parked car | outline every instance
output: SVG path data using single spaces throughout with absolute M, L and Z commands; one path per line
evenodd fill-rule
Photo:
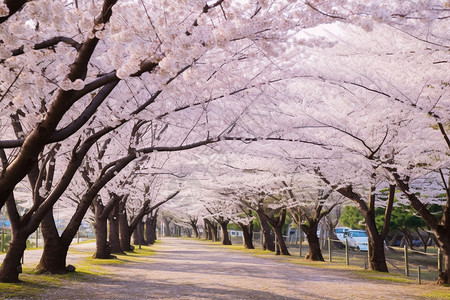
M 337 237 L 341 242 L 345 242 L 345 238 L 347 237 L 348 233 L 351 229 L 347 227 L 339 227 L 334 229 L 335 233 L 335 234 Z
M 347 235 L 348 243 L 349 247 L 358 251 L 368 251 L 368 235 L 366 231 L 364 230 L 349 230 Z
M 345 240 L 350 229 L 351 228 L 345 227 L 338 227 L 336 228 L 335 228 L 334 232 L 339 241 L 333 241 L 333 243 L 337 248 L 341 249 L 345 248 Z

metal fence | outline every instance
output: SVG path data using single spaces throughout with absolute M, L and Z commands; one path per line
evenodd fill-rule
M 390 273 L 402 274 L 409 277 L 417 278 L 418 282 L 425 280 L 429 280 L 434 281 L 438 279 L 438 275 L 443 267 L 443 257 L 439 248 L 434 246 L 429 246 L 426 252 L 416 250 L 406 246 L 402 247 L 387 247 L 386 245 L 385 250 L 386 262 Z M 369 255 L 368 251 L 360 251 L 352 248 L 338 240 L 328 239 L 319 239 L 324 260 L 328 262 L 359 267 L 363 269 L 369 269 Z M 285 242 L 291 255 L 304 258 L 309 252 L 309 245 L 303 236 L 291 235 L 290 237 L 284 236 Z M 253 232 L 253 245 L 257 248 L 262 248 L 262 236 L 260 232 Z M 230 236 L 232 243 L 236 245 L 243 244 L 243 237 L 237 234 Z
M 39 228 L 35 232 L 28 237 L 27 242 L 27 248 L 34 248 L 43 247 L 44 242 Z M 0 229 L 0 252 L 6 252 L 9 246 L 11 239 L 11 235 L 10 231 L 6 230 Z M 92 239 L 95 237 L 93 232 L 89 231 L 79 231 L 76 236 L 72 242 L 75 243 L 79 243 L 83 241 Z

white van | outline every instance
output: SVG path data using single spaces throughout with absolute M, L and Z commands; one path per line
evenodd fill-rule
M 366 231 L 364 230 L 350 230 L 349 229 L 347 238 L 349 247 L 354 249 L 358 251 L 368 251 L 368 235 Z

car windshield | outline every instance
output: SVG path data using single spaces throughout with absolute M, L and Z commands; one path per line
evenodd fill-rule
M 364 232 L 351 232 L 351 236 L 354 237 L 367 237 L 367 234 Z

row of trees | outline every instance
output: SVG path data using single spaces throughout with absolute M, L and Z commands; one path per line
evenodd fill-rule
M 380 233 L 376 230 L 374 214 L 377 190 L 390 188 L 385 215 L 392 209 L 396 189 L 403 193 L 404 200 L 416 210 L 434 233 L 446 257 L 447 270 L 441 276 L 441 282 L 447 283 L 450 260 L 450 201 L 447 196 L 443 217 L 439 220 L 428 209 L 429 201 L 442 204 L 442 198 L 433 192 L 448 193 L 449 103 L 447 26 L 449 9 L 445 1 L 323 1 L 197 1 L 168 2 L 163 0 L 124 1 L 109 0 L 95 1 L 10 1 L 6 0 L 0 6 L 0 155 L 2 162 L 0 178 L 0 208 L 7 207 L 13 235 L 10 247 L 0 269 L 0 282 L 18 281 L 20 260 L 26 245 L 26 239 L 41 224 L 45 238 L 44 255 L 38 268 L 43 271 L 63 272 L 68 248 L 82 221 L 92 207 L 97 237 L 97 257 L 110 257 L 109 245 L 127 251 L 130 233 L 141 226 L 144 215 L 150 220 L 159 206 L 176 196 L 168 210 L 188 210 L 197 218 L 206 211 L 225 227 L 231 215 L 246 214 L 241 226 L 249 226 L 250 209 L 258 214 L 262 226 L 273 226 L 280 252 L 287 255 L 280 229 L 288 209 L 308 231 L 343 197 L 352 200 L 364 215 L 371 240 L 371 267 L 386 272 L 382 244 L 387 228 Z M 61 235 L 57 232 L 52 210 L 56 202 L 66 203 L 69 224 Z M 29 209 L 20 215 L 16 202 L 17 197 L 29 197 Z M 115 229 L 107 242 L 106 229 L 109 218 L 110 229 L 118 224 L 125 236 L 119 239 Z

